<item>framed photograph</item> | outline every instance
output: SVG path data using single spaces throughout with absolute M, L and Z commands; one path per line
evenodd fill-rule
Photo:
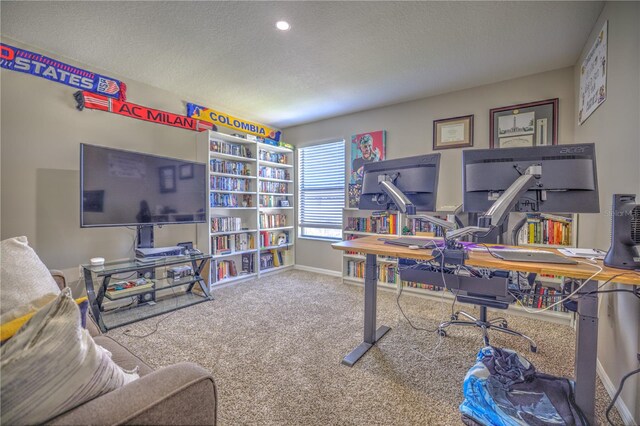
M 386 159 L 386 130 L 381 130 L 352 135 L 351 140 L 351 156 L 350 161 L 351 167 L 349 179 L 349 189 L 347 204 L 349 206 L 358 206 L 360 195 L 360 191 L 350 189 L 353 188 L 360 189 L 362 184 L 363 170 L 365 164 L 373 162 L 382 161 Z
M 104 212 L 104 190 L 90 190 L 83 192 L 83 210 L 86 212 Z
M 280 200 L 279 202 L 279 206 L 282 207 L 289 207 L 290 205 L 288 200 Z
M 174 166 L 159 167 L 159 172 L 160 192 L 165 193 L 176 192 L 176 171 Z
M 473 147 L 473 137 L 474 115 L 470 115 L 444 119 L 434 120 L 433 125 L 433 150 L 467 147 Z
M 184 180 L 189 179 L 193 179 L 194 173 L 193 164 L 185 164 L 179 166 L 179 179 Z
M 535 102 L 526 103 L 490 109 L 490 148 L 518 147 L 548 145 L 557 145 L 558 98 Z

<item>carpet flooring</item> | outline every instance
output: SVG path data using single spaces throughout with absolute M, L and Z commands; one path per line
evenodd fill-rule
M 395 293 L 378 291 L 378 325 L 388 325 L 393 329 L 352 368 L 341 365 L 340 360 L 363 340 L 363 288 L 341 284 L 340 278 L 293 270 L 213 291 L 216 300 L 112 330 L 107 334 L 123 344 L 153 367 L 158 368 L 182 361 L 195 362 L 210 370 L 217 383 L 219 394 L 218 422 L 224 425 L 461 425 L 458 405 L 462 400 L 462 381 L 482 344 L 480 330 L 471 328 L 454 328 L 445 339 L 433 333 L 413 330 L 396 307 Z M 506 314 L 510 327 L 528 334 L 538 343 L 539 353 L 531 354 L 524 340 L 496 333 L 491 334 L 492 344 L 514 349 L 528 357 L 539 370 L 554 375 L 572 377 L 574 361 L 574 331 L 569 327 Z M 451 304 L 404 295 L 400 299 L 404 311 L 417 327 L 432 328 L 450 315 Z M 600 424 L 605 424 L 604 411 L 610 400 L 598 380 L 597 411 Z M 157 331 L 145 338 L 130 337 L 152 332 L 157 327 Z M 465 305 L 465 310 L 472 312 L 473 306 Z M 623 424 L 616 412 L 616 424 Z

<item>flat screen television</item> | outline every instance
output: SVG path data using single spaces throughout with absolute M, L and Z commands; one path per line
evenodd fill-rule
M 81 193 L 80 214 L 81 227 L 133 226 L 196 223 L 206 222 L 207 192 L 207 165 L 200 163 L 136 152 L 84 144 L 80 144 L 80 189 Z

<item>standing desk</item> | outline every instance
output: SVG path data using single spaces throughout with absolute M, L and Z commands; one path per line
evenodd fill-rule
M 432 249 L 413 250 L 406 247 L 390 245 L 379 240 L 380 236 L 369 236 L 332 244 L 334 249 L 361 253 L 365 255 L 364 325 L 364 340 L 343 359 L 342 363 L 352 367 L 372 346 L 391 329 L 387 326 L 376 327 L 377 273 L 377 255 L 426 261 L 433 260 Z M 576 334 L 575 357 L 575 384 L 576 402 L 590 422 L 594 424 L 595 414 L 595 397 L 598 320 L 598 293 L 578 297 L 577 311 L 578 317 Z M 471 266 L 486 268 L 558 275 L 580 280 L 586 280 L 596 272 L 597 268 L 582 263 L 575 265 L 504 261 L 496 258 L 485 252 L 470 252 L 465 264 Z M 604 269 L 582 288 L 581 292 L 597 291 L 598 281 L 605 281 L 616 277 L 614 283 L 640 286 L 640 276 L 629 270 L 605 267 L 601 261 L 597 264 Z

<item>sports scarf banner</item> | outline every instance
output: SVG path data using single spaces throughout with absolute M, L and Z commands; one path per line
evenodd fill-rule
M 70 86 L 78 89 L 90 91 L 121 100 L 126 100 L 126 86 L 123 82 L 72 66 L 36 53 L 1 43 L 0 48 L 0 66 L 6 69 L 26 73 Z
M 187 103 L 187 117 L 196 118 L 213 124 L 217 124 L 226 127 L 265 138 L 269 138 L 278 141 L 280 140 L 281 132 L 256 123 L 234 117 L 227 114 L 223 113 L 191 103 Z
M 100 110 L 155 123 L 201 132 L 207 130 L 216 130 L 216 127 L 210 123 L 188 117 L 146 107 L 127 102 L 121 101 L 85 91 L 79 91 L 74 94 L 77 104 L 77 109 L 81 111 L 85 108 Z

